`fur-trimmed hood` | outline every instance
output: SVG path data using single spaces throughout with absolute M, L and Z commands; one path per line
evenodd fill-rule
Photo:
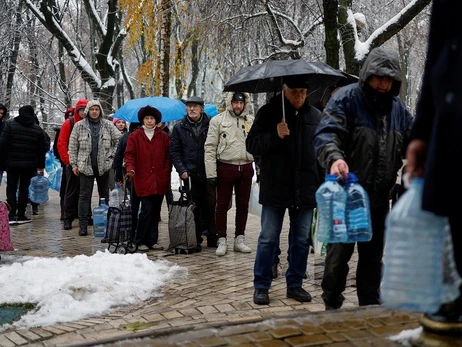
M 243 117 L 248 115 L 249 114 L 250 106 L 250 94 L 244 92 L 245 100 L 245 106 L 243 111 L 239 117 Z M 233 115 L 235 115 L 231 104 L 232 99 L 233 95 L 237 92 L 228 92 L 226 99 L 226 109 Z

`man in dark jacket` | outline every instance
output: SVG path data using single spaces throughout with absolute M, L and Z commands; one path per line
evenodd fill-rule
M 303 278 L 306 269 L 310 239 L 310 229 L 314 206 L 316 208 L 315 193 L 321 182 L 312 142 L 315 130 L 320 118 L 320 111 L 310 105 L 307 99 L 307 84 L 303 81 L 292 80 L 283 85 L 285 96 L 283 105 L 281 95 L 276 96 L 259 110 L 246 140 L 247 152 L 259 157 L 260 179 L 260 192 L 259 201 L 262 205 L 261 230 L 259 237 L 254 268 L 254 304 L 266 305 L 270 302 L 268 292 L 272 281 L 272 265 L 274 256 L 278 249 L 280 235 L 286 209 L 288 209 L 290 221 L 288 257 L 289 266 L 286 273 L 287 297 L 302 302 L 311 302 L 311 295 L 302 288 Z M 286 118 L 282 117 L 284 106 Z
M 360 306 L 380 304 L 379 290 L 381 279 L 385 218 L 389 210 L 389 194 L 396 181 L 397 174 L 402 165 L 402 160 L 411 125 L 411 115 L 398 97 L 401 84 L 401 74 L 398 56 L 395 52 L 388 51 L 381 48 L 375 48 L 369 54 L 360 72 L 359 82 L 339 89 L 332 97 L 326 106 L 314 140 L 318 160 L 322 167 L 335 176 L 340 175 L 347 179 L 349 172 L 353 172 L 358 178 L 360 183 L 367 191 L 370 201 L 373 236 L 371 241 L 358 243 L 359 258 L 356 275 L 357 294 Z M 334 243 L 328 245 L 322 286 L 323 292 L 322 296 L 326 309 L 336 309 L 341 307 L 344 300 L 342 293 L 345 289 L 348 272 L 348 263 L 354 251 L 355 243 Z
M 448 218 L 451 229 L 455 262 L 458 273 L 462 276 L 462 221 L 460 217 L 460 201 L 462 194 L 462 186 L 458 181 L 458 176 L 455 170 L 455 164 L 462 156 L 462 139 L 461 135 L 462 119 L 462 69 L 460 65 L 462 58 L 462 30 L 456 30 L 459 15 L 462 10 L 462 3 L 458 0 L 435 0 L 433 3 L 426 66 L 414 124 L 411 135 L 413 139 L 410 143 L 407 152 L 408 163 L 406 170 L 414 177 L 424 177 L 424 183 L 422 207 L 426 210 Z M 459 298 L 454 302 L 443 305 L 437 313 L 425 315 L 421 322 L 425 330 L 441 333 L 447 329 L 442 328 L 441 322 L 450 323 L 450 329 L 459 334 L 462 330 L 462 288 L 459 288 Z M 454 183 L 448 183 L 451 179 Z
M 28 105 L 19 108 L 19 115 L 6 123 L 5 127 L 0 137 L 0 153 L 6 153 L 7 179 L 7 201 L 11 208 L 9 215 L 9 220 L 10 224 L 19 224 L 31 222 L 30 218 L 26 217 L 25 213 L 28 197 L 28 190 L 31 178 L 38 172 L 43 175 L 45 163 L 45 139 L 44 132 L 36 123 L 32 106 Z M 19 185 L 19 192 L 18 199 L 16 199 L 16 193 Z
M 204 160 L 204 145 L 206 140 L 209 127 L 210 118 L 203 112 L 204 102 L 201 98 L 193 96 L 186 101 L 187 113 L 180 122 L 175 125 L 170 138 L 171 142 L 170 148 L 172 163 L 176 170 L 188 188 L 189 177 L 191 180 L 191 196 L 196 206 L 195 212 L 196 235 L 198 246 L 197 251 L 201 250 L 202 237 L 201 236 L 203 231 L 208 230 L 207 243 L 207 247 L 216 247 L 216 235 L 214 219 L 215 207 L 215 185 L 207 183 Z

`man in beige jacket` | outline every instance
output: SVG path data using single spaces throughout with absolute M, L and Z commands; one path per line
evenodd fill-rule
M 252 164 L 254 160 L 251 154 L 246 151 L 246 137 L 253 123 L 254 117 L 249 115 L 249 94 L 240 92 L 228 93 L 226 110 L 210 120 L 209 130 L 205 144 L 205 165 L 207 180 L 210 184 L 215 184 L 217 188 L 217 201 L 215 215 L 216 229 L 218 240 L 216 256 L 224 256 L 227 252 L 227 213 L 229 204 L 234 188 L 236 205 L 235 230 L 234 251 L 248 253 L 252 250 L 246 245 L 244 236 L 248 213 L 248 206 L 254 169 Z

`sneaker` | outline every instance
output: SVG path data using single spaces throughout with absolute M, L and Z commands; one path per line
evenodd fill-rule
M 65 219 L 64 222 L 64 227 L 63 225 L 64 230 L 71 230 L 72 228 L 72 221 L 67 219 Z
M 244 235 L 240 235 L 236 237 L 234 241 L 234 250 L 235 252 L 250 253 L 251 251 L 251 249 L 245 244 L 245 240 Z
M 150 249 L 148 246 L 144 245 L 139 245 L 138 248 L 139 251 L 149 251 Z
M 29 218 L 25 216 L 18 216 L 17 219 L 17 223 L 20 224 L 30 223 L 32 220 Z
M 219 238 L 217 243 L 218 245 L 216 251 L 216 255 L 219 256 L 224 256 L 227 252 L 228 248 L 227 243 L 227 239 L 223 237 L 222 237 L 220 238 Z
M 13 225 L 17 224 L 17 217 L 14 215 L 9 215 L 8 217 L 9 221 L 9 225 Z
M 149 248 L 149 249 L 156 250 L 163 250 L 164 248 L 164 247 L 156 243 L 157 244 L 155 244 L 150 247 Z
M 34 215 L 38 215 L 39 213 L 37 205 L 36 207 L 35 205 L 32 209 L 32 214 Z

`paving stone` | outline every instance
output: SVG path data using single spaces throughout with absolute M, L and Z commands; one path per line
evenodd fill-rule
M 297 327 L 298 328 L 293 327 L 289 327 L 285 327 L 279 328 L 268 331 L 268 333 L 272 335 L 275 339 L 281 339 L 292 336 L 297 336 L 302 334 L 302 331 Z
M 317 334 L 315 335 L 305 335 L 296 337 L 292 337 L 285 339 L 285 343 L 286 342 L 291 346 L 296 347 L 315 346 L 319 346 L 323 344 L 327 344 L 332 342 L 332 340 L 327 336 L 323 334 Z

